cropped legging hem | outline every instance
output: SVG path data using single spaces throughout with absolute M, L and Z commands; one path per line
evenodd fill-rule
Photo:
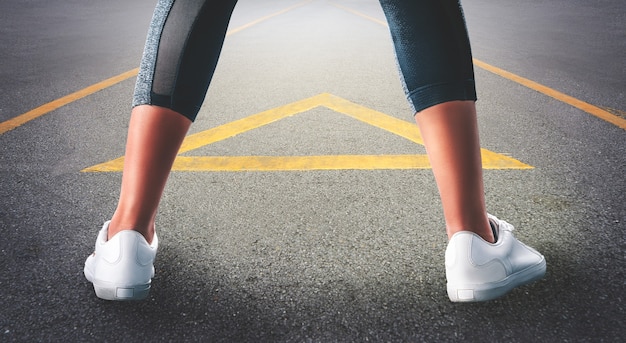
M 170 96 L 158 94 L 150 92 L 141 95 L 135 94 L 132 105 L 133 108 L 137 106 L 146 105 L 156 106 L 170 109 L 186 117 L 192 121 L 194 121 L 202 106 L 202 101 L 198 102 L 199 101 L 177 101 Z
M 475 81 L 472 79 L 463 81 L 443 83 L 424 86 L 413 91 L 407 91 L 407 97 L 413 107 L 414 112 L 418 113 L 430 107 L 443 103 L 453 101 L 462 101 L 466 100 L 473 101 L 477 100 L 475 85 Z

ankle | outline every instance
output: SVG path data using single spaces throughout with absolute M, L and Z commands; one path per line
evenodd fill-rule
M 477 234 L 484 240 L 489 243 L 493 244 L 496 243 L 497 239 L 493 231 L 492 232 L 490 227 L 489 230 L 487 233 L 475 233 Z
M 155 227 L 153 223 L 147 225 L 131 224 L 118 223 L 115 219 L 112 219 L 109 225 L 108 230 L 108 235 L 107 240 L 109 240 L 115 236 L 119 232 L 128 230 L 131 231 L 135 231 L 141 234 L 146 240 L 150 244 L 153 239 L 155 231 Z
M 482 223 L 473 225 L 453 226 L 447 226 L 446 229 L 448 235 L 448 239 L 451 239 L 453 235 L 459 232 L 470 232 L 474 233 L 480 237 L 484 240 L 489 243 L 495 243 L 497 240 L 497 235 L 496 230 L 492 227 L 490 222 L 486 220 L 486 223 Z

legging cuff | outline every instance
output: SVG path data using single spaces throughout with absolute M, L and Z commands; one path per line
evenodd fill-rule
M 471 100 L 476 101 L 477 97 L 475 83 L 474 79 L 464 80 L 464 81 L 433 84 L 418 88 L 412 91 L 407 91 L 407 97 L 414 109 L 415 113 L 417 113 L 432 106 L 451 101 L 464 100 Z
M 170 109 L 188 118 L 193 122 L 197 116 L 201 108 L 201 105 L 196 105 L 196 102 L 176 102 L 172 101 L 172 97 L 158 94 L 144 90 L 144 93 L 136 91 L 133 98 L 132 107 L 144 105 L 151 105 Z M 145 96 L 147 91 L 151 95 Z

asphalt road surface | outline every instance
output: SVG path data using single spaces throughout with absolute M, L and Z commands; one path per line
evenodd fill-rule
M 436 188 L 419 141 L 400 134 L 413 120 L 398 78 L 390 39 L 380 7 L 375 0 L 241 0 L 236 8 L 218 68 L 204 105 L 171 176 L 160 209 L 157 227 L 161 242 L 151 294 L 144 302 L 116 303 L 99 300 L 82 274 L 84 260 L 92 251 L 97 232 L 115 208 L 120 183 L 119 158 L 123 156 L 134 78 L 155 1 L 4 0 L 0 4 L 0 332 L 0 342 L 73 341 L 157 341 L 290 342 L 369 341 L 616 342 L 626 337 L 624 299 L 625 278 L 626 176 L 626 6 L 622 0 L 466 1 L 464 7 L 476 62 L 481 143 L 484 149 L 488 211 L 516 225 L 516 237 L 544 253 L 549 268 L 545 278 L 489 303 L 453 304 L 446 297 L 443 258 L 447 240 Z

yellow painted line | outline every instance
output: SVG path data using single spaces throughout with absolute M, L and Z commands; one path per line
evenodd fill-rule
M 384 26 L 388 26 L 387 22 L 370 16 L 363 13 L 347 7 L 334 3 L 329 3 L 332 5 L 338 8 L 342 9 L 351 13 L 369 20 L 375 22 Z
M 45 104 L 4 122 L 0 123 L 0 135 L 16 128 L 30 121 L 40 117 L 68 104 L 88 96 L 126 80 L 136 76 L 138 72 L 138 67 L 100 82 L 68 95 Z M 307 0 L 284 9 L 260 18 L 246 24 L 230 30 L 226 34 L 227 37 L 258 24 L 274 17 L 280 15 L 311 2 L 313 0 Z
M 483 169 L 489 169 L 493 170 L 498 169 L 535 169 L 530 165 L 526 164 L 518 160 L 501 153 L 496 153 L 487 149 L 481 148 L 481 152 L 482 162 Z
M 414 123 L 407 122 L 388 115 L 348 101 L 344 99 L 328 94 L 323 94 L 328 98 L 324 105 L 333 110 L 344 114 L 371 125 L 385 130 L 407 139 L 415 143 L 422 145 L 424 144 L 420 131 Z M 483 168 L 488 169 L 532 169 L 532 166 L 523 163 L 515 159 L 507 157 L 503 155 L 492 152 L 486 149 L 481 149 L 483 162 Z
M 294 9 L 305 5 L 313 1 L 311 0 L 304 1 L 284 9 L 279 11 L 260 18 L 241 26 L 228 31 L 226 34 L 228 36 L 236 33 L 258 24 L 274 17 L 285 13 L 290 11 Z
M 173 165 L 172 171 L 213 172 L 226 171 L 230 172 L 245 171 L 289 171 L 322 170 L 360 170 L 427 169 L 431 168 L 428 156 L 423 154 L 408 154 L 406 155 L 343 155 L 307 156 L 178 156 Z M 516 160 L 512 163 L 507 159 L 502 159 L 500 155 L 482 148 L 484 169 L 533 169 L 532 167 Z M 113 171 L 120 171 L 124 164 L 119 164 Z
M 336 96 L 329 94 L 322 94 L 325 97 L 323 105 L 328 108 L 340 113 L 344 114 L 368 124 L 385 130 L 407 139 L 415 143 L 422 145 L 424 144 L 419 129 L 415 123 L 405 121 L 351 102 Z
M 474 59 L 474 64 L 481 68 L 529 88 L 579 109 L 587 113 L 597 117 L 619 127 L 626 130 L 626 120 L 607 111 L 601 108 L 580 100 L 538 83 L 520 76 L 496 67 L 476 59 Z
M 431 168 L 426 155 L 391 155 L 342 155 L 320 156 L 177 156 L 173 167 L 174 171 L 268 171 L 361 169 L 422 169 Z M 187 136 L 181 147 L 179 154 L 191 151 L 210 144 L 221 141 L 294 115 L 303 114 L 312 109 L 319 107 L 324 107 L 372 126 L 389 132 L 421 145 L 423 141 L 417 125 L 396 118 L 327 93 L 323 93 L 318 95 L 265 111 L 201 132 Z M 481 149 L 484 169 L 532 169 L 533 167 L 508 156 Z M 122 171 L 124 158 L 120 158 L 84 169 L 83 172 L 105 172 Z
M 194 134 L 186 137 L 180 149 L 179 153 L 183 153 L 222 140 L 271 123 L 312 109 L 319 106 L 324 101 L 325 95 L 323 94 L 272 109 L 238 120 L 223 125 L 218 127 Z
M 430 167 L 427 155 L 333 155 L 331 156 L 213 156 L 191 157 L 178 156 L 175 161 L 172 170 L 177 171 L 230 171 L 291 171 L 314 170 L 344 170 L 348 169 L 357 170 L 392 169 L 426 169 Z
M 475 65 L 483 69 L 519 84 L 572 106 L 626 130 L 626 120 L 603 109 L 543 85 L 528 79 L 504 70 L 476 59 L 472 59 Z M 377 19 L 350 8 L 332 3 L 331 4 L 336 7 L 342 9 L 361 17 L 382 25 L 388 27 L 387 22 Z
M 124 157 L 122 157 L 103 163 L 86 168 L 80 171 L 82 172 L 119 172 L 123 171 L 124 163 Z
M 296 114 L 301 113 L 319 106 L 320 100 L 319 96 L 299 101 L 272 109 L 238 120 L 201 132 L 187 136 L 183 142 L 178 153 L 181 154 L 237 135 L 257 128 Z M 83 172 L 102 172 L 123 171 L 124 156 L 111 161 L 84 169 Z
M 61 107 L 95 93 L 103 89 L 110 87 L 131 77 L 137 75 L 138 68 L 136 68 L 100 82 L 78 91 L 38 107 L 30 111 L 1 123 L 0 124 L 0 134 L 1 134 L 14 129 L 32 120 L 42 116 Z

